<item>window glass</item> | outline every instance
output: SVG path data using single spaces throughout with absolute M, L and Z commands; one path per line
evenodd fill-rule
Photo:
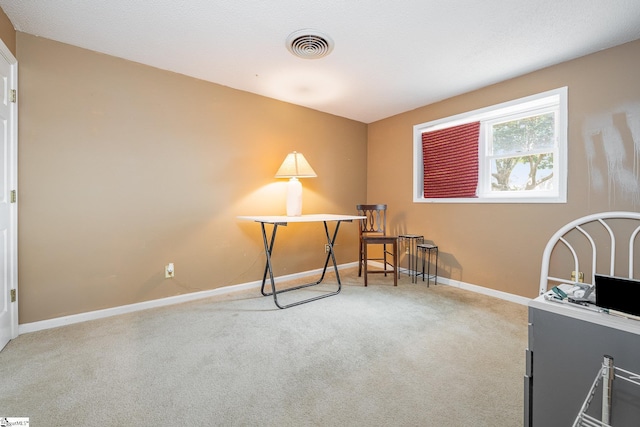
M 553 180 L 554 158 L 556 135 L 556 110 L 518 118 L 486 123 L 487 137 L 487 156 L 490 188 L 484 190 L 491 192 L 498 191 L 502 192 L 517 191 L 545 191 L 549 192 L 554 190 Z

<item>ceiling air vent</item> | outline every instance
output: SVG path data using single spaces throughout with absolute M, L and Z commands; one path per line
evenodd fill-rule
M 329 54 L 333 49 L 333 42 L 330 37 L 320 32 L 313 30 L 306 29 L 304 30 L 299 30 L 292 33 L 288 36 L 286 43 L 288 50 L 294 55 L 304 59 L 316 59 L 321 58 Z

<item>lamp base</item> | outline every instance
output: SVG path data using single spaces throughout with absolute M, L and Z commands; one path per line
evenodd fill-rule
M 296 178 L 292 177 L 288 183 L 287 190 L 286 208 L 286 212 L 287 216 L 300 216 L 302 211 L 302 185 L 300 181 Z

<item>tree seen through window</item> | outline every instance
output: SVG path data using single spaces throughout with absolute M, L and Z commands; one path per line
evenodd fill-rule
M 555 142 L 555 112 L 547 113 L 494 124 L 490 128 L 490 150 L 489 157 L 491 161 L 491 191 L 546 190 L 553 181 L 553 153 Z

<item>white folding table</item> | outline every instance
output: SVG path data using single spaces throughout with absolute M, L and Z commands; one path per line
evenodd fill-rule
M 262 295 L 267 296 L 273 295 L 275 305 L 279 308 L 283 309 L 338 294 L 341 289 L 341 283 L 340 279 L 334 251 L 334 245 L 339 229 L 341 223 L 365 218 L 364 216 L 331 214 L 310 214 L 312 215 L 290 216 L 238 216 L 239 219 L 255 221 L 260 223 L 261 227 L 266 258 L 266 264 L 262 282 L 261 291 Z M 272 257 L 276 234 L 277 230 L 279 226 L 286 226 L 290 223 L 309 223 L 312 222 L 323 222 L 329 250 L 328 251 L 320 278 L 316 281 L 302 285 L 277 290 L 274 277 L 271 257 Z M 333 264 L 338 286 L 337 290 L 333 292 L 324 293 L 320 295 L 283 305 L 278 302 L 278 294 L 317 285 L 323 281 L 329 262 L 330 259 Z M 271 285 L 271 293 L 264 290 L 268 273 Z M 267 238 L 266 224 L 270 224 L 273 226 L 270 239 Z M 336 222 L 332 235 L 329 230 L 328 222 Z

